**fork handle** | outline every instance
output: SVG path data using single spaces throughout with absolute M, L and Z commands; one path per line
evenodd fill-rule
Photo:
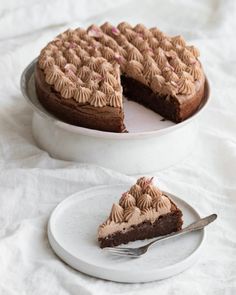
M 192 223 L 186 227 L 179 231 L 171 233 L 167 235 L 159 237 L 147 245 L 148 247 L 155 244 L 157 242 L 161 240 L 165 240 L 169 239 L 173 237 L 179 236 L 193 231 L 199 230 L 203 228 L 212 222 L 217 218 L 217 214 L 212 214 L 204 218 L 202 218 L 197 221 Z

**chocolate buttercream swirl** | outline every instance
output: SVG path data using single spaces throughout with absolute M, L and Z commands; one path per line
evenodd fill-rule
M 147 41 L 146 40 L 144 41 L 143 42 L 138 48 L 138 49 L 141 53 L 145 53 L 149 51 L 150 49 L 150 47 Z
M 61 78 L 59 77 L 54 84 L 54 87 L 56 91 L 61 92 L 64 87 L 65 87 L 66 83 L 71 83 L 71 81 L 67 78 L 64 76 Z
M 76 28 L 75 31 L 77 35 L 81 38 L 83 38 L 87 33 L 85 29 L 81 28 Z
M 140 48 L 145 41 L 144 42 L 143 38 L 138 35 L 136 35 L 134 39 L 133 38 L 132 43 L 135 47 Z
M 71 81 L 76 83 L 78 79 L 78 78 L 72 70 L 69 69 L 65 71 L 66 78 L 67 76 Z
M 121 107 L 122 103 L 122 95 L 119 93 L 115 91 L 115 92 L 112 93 L 109 98 L 109 105 L 113 107 Z
M 193 82 L 189 79 L 188 79 L 183 75 L 182 75 L 178 82 L 178 93 L 185 95 L 190 95 L 194 90 L 194 86 Z
M 156 38 L 150 37 L 148 40 L 150 47 L 154 50 L 158 48 L 160 44 L 160 43 Z
M 119 202 L 119 205 L 123 207 L 125 209 L 129 207 L 132 207 L 136 205 L 136 200 L 132 195 L 127 192 L 123 194 Z
M 158 66 L 161 70 L 165 65 L 166 67 L 167 61 L 167 57 L 166 59 L 165 53 L 162 48 L 158 47 L 160 48 L 158 48 L 155 50 L 155 54 L 154 59 L 158 65 Z
M 101 37 L 103 33 L 100 27 L 97 26 L 93 24 L 93 25 L 90 26 L 87 30 L 88 35 L 89 37 L 93 37 L 97 38 Z
M 51 43 L 53 46 L 57 47 L 57 49 L 55 49 L 55 53 L 59 51 L 57 50 L 63 45 L 63 41 L 59 38 L 56 37 Z
M 93 72 L 89 70 L 89 71 L 82 76 L 81 77 L 81 78 L 85 84 L 90 84 L 91 82 L 95 82 L 93 77 L 93 73 L 95 72 Z
M 103 69 L 104 69 L 109 72 L 113 70 L 113 69 L 112 65 L 108 62 L 103 57 L 99 57 L 95 59 L 95 70 L 101 74 L 104 74 Z
M 118 47 L 118 45 L 116 41 L 112 38 L 108 36 L 106 42 L 106 46 L 107 46 L 113 50 L 116 51 Z
M 53 41 L 51 42 L 46 46 L 46 50 L 50 50 L 51 52 L 56 53 L 58 50 L 58 48 L 54 42 Z
M 83 81 L 78 77 L 77 76 L 76 87 L 80 86 L 84 86 L 85 85 Z
M 57 65 L 53 65 L 53 66 L 46 68 L 48 69 L 44 72 L 46 73 L 45 79 L 48 84 L 51 85 L 55 84 L 57 80 L 62 78 L 63 77 L 63 73 Z
M 111 48 L 107 47 L 103 47 L 102 50 L 102 55 L 108 60 L 110 60 L 114 59 L 114 52 Z
M 191 65 L 195 63 L 196 62 L 196 58 L 194 56 L 190 51 L 185 48 L 180 52 L 180 57 L 186 65 Z
M 166 40 L 166 35 L 162 32 L 160 31 L 156 36 L 157 40 L 160 42 L 164 40 L 165 38 Z
M 104 78 L 104 81 L 111 85 L 113 87 L 115 87 L 117 84 L 117 79 L 111 74 L 109 73 L 108 72 Z
M 147 29 L 144 24 L 138 23 L 140 24 L 138 24 L 134 27 L 134 31 L 138 33 L 145 33 Z
M 150 29 L 150 30 L 154 37 L 155 35 L 156 39 L 161 33 L 162 35 L 162 33 L 158 28 L 154 27 Z
M 81 65 L 81 61 L 80 57 L 76 55 L 76 53 L 72 55 L 68 58 L 68 60 L 69 62 L 77 67 Z
M 164 50 L 167 51 L 170 51 L 173 47 L 171 43 L 168 38 L 163 39 L 160 43 L 160 47 Z
M 190 67 L 187 67 L 186 70 L 187 72 L 191 74 L 191 76 L 195 79 L 193 80 L 198 80 L 200 79 L 202 75 L 202 71 L 200 67 L 196 62 L 195 64 Z
M 186 46 L 187 49 L 192 53 L 195 58 L 198 58 L 200 56 L 200 52 L 199 52 L 198 48 L 197 48 L 194 46 Z
M 161 72 L 159 68 L 157 66 L 155 62 L 150 56 L 146 56 L 144 62 L 144 71 L 143 71 L 145 78 L 149 81 L 151 81 L 154 76 L 158 74 L 161 74 Z
M 55 64 L 55 61 L 53 57 L 49 56 L 42 56 L 39 60 L 39 64 L 40 68 L 44 70 L 45 69 L 49 67 L 50 67 Z
M 177 82 L 179 79 L 176 73 L 172 71 L 170 67 L 166 66 L 168 67 L 164 67 L 162 70 L 162 74 L 166 80 L 166 81 L 170 82 L 171 81 Z
M 74 64 L 70 63 L 66 64 L 64 67 L 65 71 L 69 70 L 73 72 L 74 73 L 75 73 L 77 72 L 77 68 Z
M 149 208 L 147 209 L 142 210 L 142 214 L 145 216 L 146 220 L 148 220 L 152 223 L 154 223 L 156 220 L 156 215 L 157 217 L 156 210 L 152 208 Z
M 55 57 L 55 61 L 56 65 L 57 65 L 62 68 L 64 68 L 64 67 L 67 63 L 67 61 L 65 57 L 61 54 L 57 54 Z
M 82 104 L 84 104 L 88 102 L 92 93 L 92 91 L 88 88 L 80 86 L 75 90 L 75 94 L 74 96 L 75 100 Z
M 60 92 L 62 97 L 66 99 L 72 98 L 74 95 L 75 91 L 75 87 L 73 83 L 67 78 L 65 78 L 65 83 L 61 90 L 61 92 Z
M 185 70 L 186 66 L 178 57 L 174 57 L 176 58 L 173 58 L 169 60 L 169 64 L 173 67 L 175 72 L 178 74 L 182 73 Z
M 120 69 L 120 65 L 116 63 L 114 65 L 113 73 L 112 73 L 115 77 L 117 80 L 120 86 L 121 79 L 120 81 L 120 78 L 121 73 Z
M 183 71 L 180 77 L 186 78 L 187 79 L 191 81 L 192 82 L 194 82 L 193 76 L 189 73 L 187 71 Z
M 73 47 L 77 45 L 77 44 L 81 42 L 81 40 L 79 36 L 77 35 L 75 31 L 74 31 L 73 35 L 68 39 L 71 41 L 71 46 Z
M 134 41 L 135 37 L 136 39 L 137 33 L 130 29 L 125 29 L 125 35 L 128 40 L 128 41 L 132 42 L 133 39 Z
M 143 58 L 143 57 L 139 50 L 134 46 L 129 46 L 127 50 L 128 50 L 127 59 L 128 61 L 135 60 L 139 62 L 142 62 Z
M 104 228 L 108 226 L 109 225 L 111 225 L 112 221 L 108 218 L 106 221 L 99 226 L 99 230 Z
M 132 186 L 129 191 L 130 194 L 135 197 L 136 201 L 142 194 L 142 189 L 140 185 L 136 184 Z
M 155 75 L 152 79 L 151 84 L 151 89 L 156 93 L 161 92 L 164 84 L 165 82 L 165 78 L 163 76 L 159 75 Z
M 99 83 L 99 82 L 103 80 L 103 76 L 102 78 L 101 74 L 98 73 L 94 71 L 95 72 L 91 72 L 91 79 Z
M 88 57 L 89 59 L 89 54 L 86 50 L 81 48 L 82 47 L 78 47 L 75 49 L 77 54 L 81 59 L 82 63 L 84 63 L 84 62 Z
M 108 83 L 107 82 L 103 82 L 101 86 L 100 87 L 100 91 L 101 91 L 107 95 L 111 95 L 114 91 L 113 87 Z
M 123 33 L 124 33 L 126 29 L 132 29 L 132 26 L 127 22 L 122 22 L 117 26 L 119 30 Z
M 102 107 L 106 106 L 107 101 L 106 98 L 105 94 L 102 92 L 98 90 L 94 90 L 91 96 L 90 95 L 90 99 L 89 101 L 92 106 L 97 107 Z
M 119 29 L 114 26 L 112 26 L 111 31 L 111 35 L 116 36 L 120 35 L 120 33 Z
M 184 38 L 182 36 L 178 35 L 179 36 L 172 37 L 171 40 L 173 45 L 176 46 L 178 45 L 184 47 L 186 43 L 185 42 Z
M 93 80 L 90 79 L 88 83 L 86 85 L 89 89 L 93 91 L 98 89 L 99 87 L 99 85 L 97 81 Z
M 93 71 L 95 71 L 97 69 L 96 58 L 94 57 L 90 57 L 88 60 L 86 65 Z
M 142 73 L 143 69 L 143 65 L 139 62 L 135 60 L 130 60 L 132 61 L 127 62 L 126 67 L 126 71 L 129 76 L 137 79 L 143 76 Z
M 157 212 L 161 210 L 165 209 L 166 212 L 169 212 L 171 207 L 171 203 L 169 199 L 169 198 L 165 197 L 167 196 L 162 195 L 159 199 L 155 199 L 153 202 L 153 207 Z
M 78 72 L 78 76 L 83 80 L 85 80 L 90 73 L 91 72 L 89 68 L 90 67 L 84 66 L 83 66 L 79 68 Z
M 119 205 L 117 204 L 113 204 L 110 216 L 109 215 L 109 220 L 113 221 L 117 223 L 121 223 L 123 220 L 124 216 L 124 212 L 123 208 Z
M 137 206 L 142 210 L 150 208 L 152 204 L 152 197 L 148 194 L 144 193 L 146 194 L 143 194 L 138 198 L 137 202 Z
M 112 26 L 109 22 L 105 22 L 104 24 L 100 26 L 101 30 L 105 33 L 108 34 L 111 32 Z
M 149 185 L 152 184 L 153 180 L 153 177 L 149 178 L 145 177 L 142 177 L 138 179 L 136 183 L 138 185 L 144 190 L 148 184 Z
M 102 55 L 99 49 L 95 48 L 90 48 L 89 51 L 90 54 L 96 58 L 98 58 L 102 56 Z
M 145 193 L 151 196 L 153 200 L 155 199 L 159 199 L 161 197 L 162 193 L 157 187 L 151 184 L 149 185 L 145 188 Z
M 177 82 L 171 81 L 170 82 L 166 82 L 163 86 L 162 91 L 163 94 L 170 96 L 175 96 L 177 94 L 178 90 L 178 86 Z M 169 99 L 168 96 L 167 99 Z
M 137 223 L 141 214 L 141 212 L 139 208 L 135 206 L 131 207 L 128 207 L 124 212 L 124 221 L 127 222 L 131 221 L 132 219 L 134 222 L 137 221 Z

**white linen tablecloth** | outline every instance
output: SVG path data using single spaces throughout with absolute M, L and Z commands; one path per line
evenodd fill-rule
M 236 77 L 236 0 L 174 1 L 147 0 L 143 1 L 73 0 L 50 1 L 9 0 L 0 2 L 0 168 L 0 295 L 42 294 L 46 295 L 91 294 L 236 294 Z M 211 84 L 211 104 L 200 120 L 200 132 L 198 141 L 192 154 L 180 164 L 155 174 L 167 189 L 185 199 L 197 208 L 202 216 L 215 212 L 220 216 L 217 221 L 207 229 L 207 236 L 200 261 L 190 269 L 180 275 L 163 281 L 143 284 L 121 284 L 92 278 L 73 270 L 58 259 L 49 246 L 46 234 L 46 224 L 51 211 L 63 199 L 80 190 L 102 184 L 124 183 L 131 184 L 135 177 L 126 176 L 116 172 L 95 166 L 61 161 L 51 158 L 48 154 L 37 147 L 32 137 L 31 128 L 32 111 L 21 95 L 19 84 L 20 75 L 25 66 L 38 55 L 40 49 L 57 34 L 69 27 L 86 26 L 93 22 L 100 24 L 108 20 L 114 23 L 125 20 L 134 24 L 142 22 L 148 26 L 157 26 L 169 34 L 182 34 L 190 42 L 198 46 L 201 52 L 201 60 Z

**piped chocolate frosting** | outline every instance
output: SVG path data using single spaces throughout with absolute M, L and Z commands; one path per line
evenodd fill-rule
M 73 99 L 79 104 L 89 104 L 98 108 L 106 106 L 110 106 L 116 108 L 122 108 L 122 89 L 120 79 L 120 75 L 122 74 L 134 79 L 151 88 L 153 92 L 165 95 L 180 96 L 188 96 L 193 95 L 198 89 L 199 82 L 204 75 L 200 62 L 198 61 L 199 53 L 198 49 L 193 46 L 186 45 L 185 41 L 182 36 L 170 37 L 156 28 L 147 29 L 144 25 L 139 24 L 134 27 L 124 21 L 116 27 L 107 22 L 100 27 L 95 25 L 90 26 L 87 30 L 79 28 L 72 30 L 68 30 L 58 36 L 52 41 L 41 51 L 38 62 L 40 67 L 44 72 L 46 82 L 53 87 L 65 99 Z

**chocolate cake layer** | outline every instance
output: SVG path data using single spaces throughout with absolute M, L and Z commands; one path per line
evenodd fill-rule
M 197 93 L 190 99 L 183 101 L 181 101 L 174 97 L 163 95 L 159 95 L 155 93 L 148 87 L 144 85 L 138 81 L 124 75 L 121 76 L 121 81 L 123 88 L 123 94 L 128 98 L 126 99 L 132 100 L 141 104 L 159 114 L 165 118 L 177 123 L 183 121 L 194 113 L 198 108 L 201 102 L 204 95 L 204 83 Z
M 99 108 L 93 106 L 89 104 L 79 105 L 73 98 L 67 99 L 63 98 L 60 93 L 55 91 L 45 80 L 45 76 L 43 72 L 39 67 L 37 62 L 35 66 L 35 80 L 36 92 L 39 100 L 42 105 L 50 112 L 63 121 L 70 124 L 87 128 L 100 130 L 102 131 L 117 132 L 121 132 L 125 131 L 125 127 L 123 122 L 124 116 L 123 110 L 121 108 L 117 108 L 106 106 Z
M 164 235 L 181 230 L 183 222 L 182 219 L 182 212 L 178 209 L 165 215 L 159 217 L 153 224 L 149 221 L 144 222 L 140 224 L 133 226 L 128 231 L 124 232 L 117 232 L 108 236 L 104 238 L 100 238 L 98 239 L 101 248 L 108 247 L 112 247 L 117 246 L 121 244 L 126 244 L 131 241 L 148 239 Z

